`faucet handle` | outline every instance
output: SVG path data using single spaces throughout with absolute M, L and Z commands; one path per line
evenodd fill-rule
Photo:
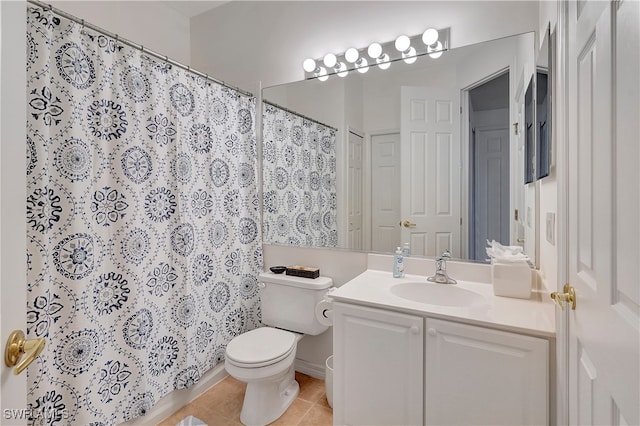
M 442 253 L 441 258 L 447 260 L 451 259 L 451 254 L 448 249 L 444 249 L 446 250 Z

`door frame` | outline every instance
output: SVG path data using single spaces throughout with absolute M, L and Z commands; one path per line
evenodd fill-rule
M 470 123 L 470 91 L 508 72 L 510 80 L 514 77 L 511 74 L 511 66 L 501 68 L 497 71 L 490 74 L 461 89 L 460 94 L 461 118 L 460 123 L 461 153 L 461 189 L 460 194 L 462 222 L 461 229 L 461 258 L 469 258 L 469 242 L 471 213 L 469 204 L 470 188 L 470 180 L 472 175 L 471 164 L 471 145 L 473 141 L 472 130 Z M 511 205 L 511 193 L 510 195 L 510 207 Z
M 557 1 L 556 41 L 555 54 L 553 61 L 554 86 L 552 90 L 552 120 L 554 124 L 551 135 L 552 141 L 557 156 L 556 161 L 557 197 L 556 231 L 558 255 L 557 270 L 557 287 L 554 291 L 562 291 L 563 284 L 569 281 L 569 236 L 568 211 L 569 199 L 568 184 L 569 180 L 568 159 L 568 110 L 567 105 L 568 93 L 567 77 L 568 67 L 567 49 L 568 39 L 567 33 L 568 23 L 568 6 L 567 2 Z M 569 418 L 569 310 L 560 311 L 556 308 L 556 414 L 557 424 L 568 424 Z

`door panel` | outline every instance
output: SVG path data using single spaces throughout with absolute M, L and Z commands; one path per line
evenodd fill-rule
M 26 308 L 27 290 L 25 268 L 27 259 L 25 202 L 26 198 L 26 163 L 25 159 L 26 145 L 26 98 L 25 94 L 26 76 L 24 65 L 26 61 L 25 39 L 26 29 L 26 7 L 23 1 L 0 2 L 0 50 L 2 55 L 0 73 L 0 203 L 2 207 L 0 214 L 0 313 L 0 332 L 1 352 L 4 353 L 6 341 L 12 330 L 18 329 L 26 332 Z M 12 368 L 7 367 L 2 358 L 0 389 L 0 425 L 27 424 L 27 388 L 26 371 L 15 377 Z
M 363 234 L 362 230 L 363 216 L 362 207 L 363 209 L 363 138 L 356 134 L 349 132 L 349 161 L 348 165 L 349 179 L 349 191 L 348 204 L 349 218 L 348 234 L 349 248 L 359 250 L 363 250 Z
M 637 169 L 639 154 L 637 139 L 640 110 L 638 99 L 640 4 L 634 1 L 568 3 L 568 52 L 566 81 L 568 86 L 568 227 L 568 270 L 570 283 L 577 289 L 577 308 L 569 314 L 569 419 L 571 424 L 639 424 L 640 376 L 640 308 L 638 301 L 639 228 L 637 219 L 640 213 L 640 181 Z
M 470 257 L 477 260 L 486 260 L 486 254 L 485 248 L 487 240 L 495 240 L 505 245 L 509 245 L 509 210 L 510 206 L 509 181 L 509 136 L 507 127 L 500 129 L 477 129 L 475 133 L 474 154 L 474 162 L 473 215 L 471 248 Z
M 394 252 L 397 247 L 401 245 L 399 223 L 401 219 L 400 212 L 400 136 L 397 132 L 391 134 L 375 135 L 371 137 L 371 187 L 373 191 L 371 197 L 372 216 L 371 221 L 371 250 L 379 252 Z
M 454 257 L 461 257 L 460 186 L 459 93 L 455 90 L 414 87 L 401 87 L 401 154 L 402 158 L 401 185 L 401 221 L 408 221 L 414 225 L 402 228 L 402 242 L 410 242 L 412 254 L 419 255 L 435 256 L 448 249 Z

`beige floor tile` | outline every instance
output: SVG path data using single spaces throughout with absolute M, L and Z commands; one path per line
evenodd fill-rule
M 328 426 L 333 424 L 333 414 L 331 409 L 323 406 L 319 404 L 314 404 L 311 408 L 307 413 L 300 421 L 299 425 L 324 425 Z
M 316 403 L 317 404 L 324 407 L 331 409 L 331 407 L 328 402 L 326 395 L 326 393 L 323 393 L 322 396 Z
M 313 405 L 312 403 L 300 399 L 296 399 L 290 406 L 284 414 L 274 422 L 269 425 L 276 426 L 284 426 L 297 425 L 302 418 L 306 415 Z
M 160 423 L 159 426 L 174 426 L 186 417 L 192 415 L 204 421 L 210 426 L 241 426 L 240 415 L 247 383 L 241 382 L 229 376 L 197 398 Z M 332 412 L 326 400 L 324 381 L 296 372 L 296 379 L 300 385 L 300 393 L 297 398 L 283 415 L 272 424 L 278 426 L 286 425 L 287 426 L 300 424 L 327 425 L 332 424 Z
M 296 379 L 300 385 L 300 392 L 298 398 L 314 403 L 319 401 L 322 397 L 325 392 L 325 385 L 324 381 L 299 373 L 296 373 Z

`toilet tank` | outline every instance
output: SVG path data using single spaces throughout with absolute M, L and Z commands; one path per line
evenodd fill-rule
M 327 291 L 333 283 L 331 278 L 321 276 L 314 279 L 291 276 L 283 274 L 275 274 L 271 272 L 264 272 L 259 275 L 259 282 L 264 286 L 261 291 L 261 311 L 263 324 L 296 332 L 311 335 L 317 335 L 325 331 L 329 327 L 319 323 L 315 314 L 315 308 L 318 302 L 322 301 Z

